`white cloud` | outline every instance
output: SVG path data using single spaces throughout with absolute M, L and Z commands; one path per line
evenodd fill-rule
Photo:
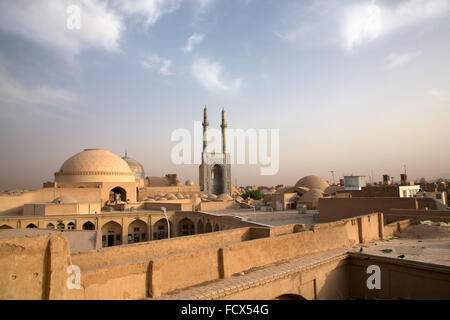
M 367 5 L 360 5 L 354 6 L 348 9 L 347 16 L 343 25 L 343 35 L 345 43 L 345 47 L 348 49 L 352 49 L 360 44 L 374 40 L 382 33 L 382 19 L 381 8 L 377 5 L 372 3 Z
M 148 69 L 157 69 L 160 74 L 166 76 L 174 74 L 170 71 L 170 69 L 172 65 L 172 61 L 168 59 L 163 58 L 157 55 L 150 55 L 141 59 L 140 63 L 143 68 Z
M 193 63 L 191 67 L 191 71 L 195 78 L 207 89 L 213 92 L 225 92 L 238 91 L 242 85 L 242 81 L 239 77 L 227 83 L 223 80 L 224 74 L 224 70 L 220 63 L 216 62 L 213 62 L 206 58 L 197 58 Z
M 0 30 L 9 33 L 17 35 L 40 45 L 56 50 L 69 59 L 83 51 L 94 49 L 98 49 L 110 51 L 118 51 L 120 35 L 124 27 L 120 16 L 108 9 L 105 2 L 100 0 L 81 0 L 77 1 L 65 0 L 32 0 L 0 1 Z M 69 5 L 79 5 L 81 10 L 81 30 L 68 30 L 67 25 L 68 14 L 66 10 Z
M 402 54 L 396 53 L 392 53 L 387 57 L 388 63 L 388 68 L 392 69 L 406 64 L 412 61 L 421 55 L 421 52 L 411 52 L 409 53 L 400 53 Z
M 424 22 L 447 15 L 450 11 L 450 0 L 400 0 L 396 1 L 386 0 L 349 0 L 345 6 L 340 1 L 316 0 L 308 4 L 303 3 L 293 6 L 285 18 L 276 28 L 273 33 L 280 38 L 300 46 L 322 46 L 337 45 L 347 51 L 352 51 L 362 46 L 405 28 L 413 26 L 419 26 L 418 35 L 424 32 Z
M 186 53 L 192 52 L 194 47 L 202 42 L 204 38 L 204 34 L 194 33 L 194 34 L 190 36 L 185 47 L 181 50 Z
M 181 4 L 181 0 L 113 0 L 114 6 L 118 8 L 122 12 L 126 14 L 138 16 L 142 17 L 143 21 L 142 20 L 143 24 L 147 27 L 154 24 L 162 15 L 169 14 L 175 11 L 179 8 Z
M 375 1 L 366 2 L 365 4 L 359 4 L 350 6 L 344 10 L 344 18 L 341 24 L 341 35 L 343 47 L 349 50 L 379 38 L 380 36 L 391 33 L 397 29 L 417 24 L 431 18 L 434 18 L 448 13 L 450 9 L 450 0 L 435 0 L 431 1 L 425 0 L 407 0 L 400 3 L 396 2 L 394 8 L 388 1 L 386 5 L 379 4 Z

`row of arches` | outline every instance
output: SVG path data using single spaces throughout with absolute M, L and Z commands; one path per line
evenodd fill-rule
M 153 226 L 150 234 L 150 229 L 147 223 L 139 219 L 135 220 L 128 225 L 128 230 L 124 231 L 122 225 L 114 221 L 110 221 L 101 226 L 102 243 L 103 247 L 134 243 L 152 240 L 159 240 L 175 237 L 215 232 L 221 229 L 218 223 L 211 223 L 209 220 L 204 222 L 200 220 L 195 223 L 190 219 L 186 217 L 178 222 L 175 229 L 172 221 L 169 221 L 169 226 L 167 220 L 163 218 L 157 221 Z M 50 221 L 45 227 L 50 230 L 73 230 L 77 229 L 74 222 L 65 223 L 61 222 L 55 223 Z M 96 230 L 96 225 L 90 221 L 86 221 L 81 226 L 81 230 Z M 25 228 L 38 228 L 38 226 L 30 222 Z M 9 225 L 1 225 L 0 229 L 14 229 Z

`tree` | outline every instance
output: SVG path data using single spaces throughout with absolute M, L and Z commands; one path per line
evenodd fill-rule
M 259 190 L 247 190 L 243 195 L 242 193 L 242 198 L 245 199 L 252 198 L 250 199 L 258 200 L 262 199 L 263 196 Z

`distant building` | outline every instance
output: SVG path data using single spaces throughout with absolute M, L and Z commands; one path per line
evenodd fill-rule
M 199 168 L 199 178 L 201 190 L 203 191 L 208 195 L 214 194 L 219 195 L 224 194 L 231 195 L 231 168 L 229 155 L 226 151 L 226 132 L 227 124 L 225 120 L 225 111 L 222 109 L 222 121 L 221 125 L 222 131 L 222 153 L 211 153 L 207 152 L 208 143 L 207 130 L 209 123 L 207 116 L 207 109 L 206 106 L 204 110 L 203 133 L 203 142 L 202 163 Z
M 404 186 L 399 186 L 399 197 L 404 198 L 411 198 L 416 196 L 416 195 L 420 190 L 420 185 L 406 185 Z
M 349 190 L 347 191 L 356 190 L 362 190 L 362 188 L 366 186 L 366 177 L 364 176 L 344 176 L 344 190 Z

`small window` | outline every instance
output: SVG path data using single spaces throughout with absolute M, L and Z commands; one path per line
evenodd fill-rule
M 144 241 L 146 238 L 146 234 L 144 233 L 142 233 L 141 237 Z
M 134 232 L 139 232 L 140 230 L 140 228 L 139 227 L 135 227 L 134 230 Z
M 116 235 L 116 240 L 119 241 L 121 240 L 121 235 L 119 234 Z
M 160 225 L 159 227 L 158 225 L 158 230 L 163 230 L 166 228 L 164 226 Z
M 128 241 L 129 243 L 132 239 L 132 234 L 128 234 Z
M 436 199 L 441 200 L 442 199 L 441 194 L 436 194 Z
M 106 242 L 104 241 L 106 241 L 106 236 L 102 236 L 102 241 Z
M 113 233 L 116 231 L 112 228 L 109 228 L 108 231 L 108 233 Z

